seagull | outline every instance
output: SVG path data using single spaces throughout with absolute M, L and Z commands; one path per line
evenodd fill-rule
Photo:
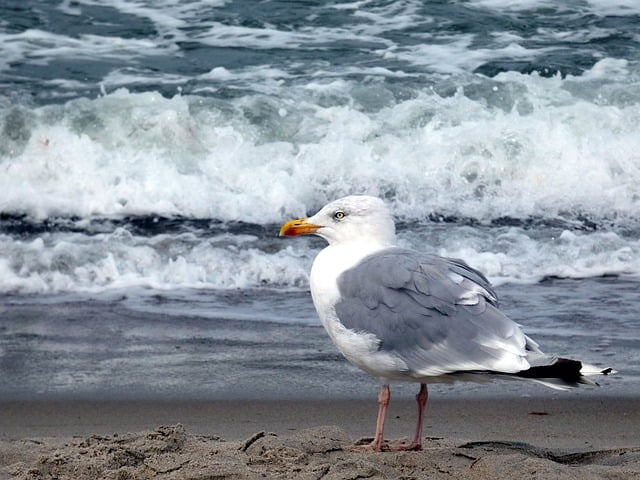
M 363 195 L 350 195 L 331 202 L 311 217 L 290 220 L 281 227 L 279 236 L 318 235 L 329 243 L 314 259 L 309 280 L 311 293 L 317 313 L 330 338 L 349 362 L 382 381 L 378 400 L 379 408 L 375 435 L 370 445 L 353 446 L 353 450 L 421 450 L 423 417 L 428 397 L 427 384 L 452 382 L 458 380 L 481 381 L 499 377 L 535 381 L 553 388 L 565 390 L 581 383 L 597 385 L 584 376 L 611 373 L 612 369 L 598 369 L 576 360 L 545 355 L 534 341 L 523 333 L 521 326 L 499 310 L 497 296 L 487 278 L 462 260 L 442 257 L 399 247 L 396 243 L 395 226 L 390 210 L 380 198 Z M 390 382 L 406 381 L 419 383 L 417 422 L 413 442 L 392 446 L 384 442 L 384 425 L 390 398 Z

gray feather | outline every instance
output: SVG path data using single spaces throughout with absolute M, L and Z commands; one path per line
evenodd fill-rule
M 525 338 L 518 326 L 497 309 L 497 298 L 488 280 L 461 260 L 449 259 L 398 248 L 389 248 L 369 256 L 352 268 L 342 273 L 337 281 L 341 299 L 335 306 L 337 316 L 346 328 L 375 335 L 379 342 L 379 349 L 399 356 L 408 366 L 410 374 L 417 370 L 432 367 L 455 370 L 455 366 L 472 362 L 492 371 L 492 365 L 504 356 L 505 349 L 517 355 L 525 352 Z

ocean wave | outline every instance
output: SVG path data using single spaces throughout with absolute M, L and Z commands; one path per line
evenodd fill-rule
M 308 275 L 313 259 L 323 245 L 322 240 L 311 238 L 291 240 L 277 237 L 278 225 L 223 224 L 218 222 L 168 219 L 140 218 L 117 222 L 65 222 L 32 230 L 25 224 L 19 230 L 14 219 L 14 230 L 0 235 L 0 293 L 37 293 L 82 292 L 91 294 L 133 288 L 157 291 L 179 289 L 236 291 L 245 289 L 303 291 L 308 290 Z M 640 271 L 640 240 L 610 231 L 587 231 L 545 226 L 538 228 L 507 226 L 485 226 L 443 223 L 399 224 L 398 235 L 400 245 L 422 251 L 465 260 L 472 266 L 482 271 L 497 285 L 508 283 L 534 283 L 549 277 L 582 278 L 609 275 L 637 275 Z
M 166 98 L 156 92 L 134 93 L 121 89 L 94 99 L 83 98 L 56 105 L 30 108 L 5 102 L 0 111 L 0 212 L 39 218 L 144 215 L 152 214 L 262 223 L 276 222 L 284 216 L 307 213 L 331 199 L 349 193 L 369 193 L 387 198 L 401 219 L 423 218 L 433 212 L 485 221 L 501 217 L 588 218 L 625 222 L 638 215 L 640 168 L 637 155 L 640 143 L 635 127 L 640 117 L 640 92 L 627 63 L 604 60 L 583 76 L 566 78 L 504 73 L 492 79 L 472 76 L 464 85 L 447 87 L 447 82 L 425 88 L 400 86 L 385 81 L 366 84 L 346 80 L 307 83 L 294 87 L 280 87 L 278 95 L 252 94 L 225 101 L 187 94 Z M 605 71 L 613 71 L 620 80 L 604 89 L 600 82 Z
M 639 274 L 640 202 L 640 97 L 637 8 L 629 2 L 569 2 L 489 0 L 443 3 L 413 0 L 279 4 L 217 1 L 78 1 L 2 10 L 0 27 L 0 143 L 0 292 L 112 291 L 121 288 L 233 290 L 247 288 L 306 289 L 308 267 L 322 243 L 309 238 L 294 244 L 273 237 L 283 219 L 311 214 L 327 202 L 345 194 L 365 193 L 385 198 L 397 219 L 400 243 L 419 250 L 463 258 L 498 282 L 534 282 L 550 276 L 571 277 Z

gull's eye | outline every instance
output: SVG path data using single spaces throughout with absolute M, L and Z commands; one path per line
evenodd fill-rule
M 342 211 L 336 211 L 333 216 L 335 220 L 341 220 L 345 217 L 345 213 Z

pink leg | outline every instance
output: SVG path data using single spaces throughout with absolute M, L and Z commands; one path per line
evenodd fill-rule
M 367 445 L 355 445 L 349 448 L 349 450 L 356 451 L 375 451 L 380 452 L 389 448 L 384 442 L 384 426 L 388 407 L 390 400 L 390 392 L 389 385 L 385 384 L 381 388 L 378 398 L 379 408 L 375 436 L 372 442 Z
M 390 446 L 384 443 L 384 426 L 388 407 L 390 400 L 390 390 L 388 385 L 383 385 L 378 397 L 379 407 L 377 423 L 375 436 L 371 444 L 367 445 L 353 446 L 350 450 L 357 451 L 375 451 L 380 452 L 385 450 L 402 451 L 418 451 L 422 449 L 422 441 L 423 419 L 428 397 L 427 384 L 421 384 L 419 392 L 416 396 L 418 411 L 416 429 L 414 438 L 411 444 Z
M 418 406 L 418 415 L 415 435 L 412 443 L 408 447 L 409 450 L 422 450 L 422 437 L 423 421 L 424 413 L 426 406 L 428 398 L 428 392 L 426 384 L 421 384 L 419 393 L 416 395 L 416 399 Z
M 390 450 L 399 451 L 420 451 L 422 448 L 422 435 L 423 417 L 428 397 L 428 393 L 426 384 L 421 384 L 420 391 L 416 396 L 416 400 L 418 405 L 418 412 L 416 430 L 413 441 L 409 444 L 390 447 Z
M 389 385 L 383 385 L 378 397 L 379 409 L 376 427 L 376 431 L 374 439 L 371 445 L 374 451 L 380 452 L 385 448 L 384 443 L 384 426 L 388 407 L 390 400 L 390 390 Z

